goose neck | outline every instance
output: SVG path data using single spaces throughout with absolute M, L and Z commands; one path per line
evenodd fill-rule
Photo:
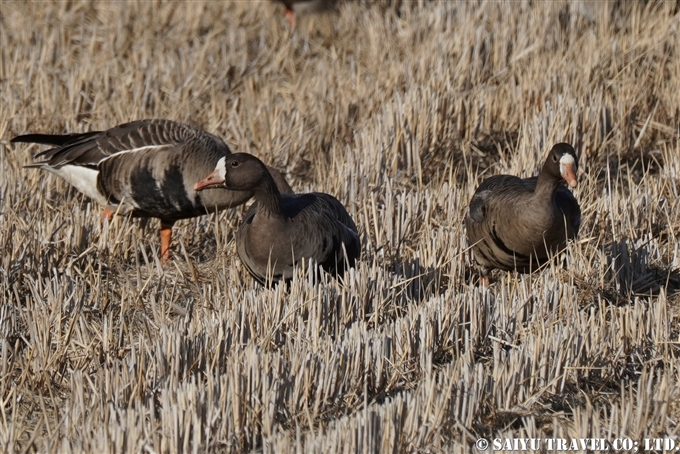
M 560 184 L 560 179 L 556 178 L 552 175 L 544 168 L 539 175 L 537 180 L 536 187 L 534 193 L 534 197 L 544 200 L 552 201 L 554 197 L 555 192 Z
M 277 215 L 282 213 L 281 200 L 281 194 L 269 172 L 266 172 L 261 184 L 255 189 L 254 197 L 260 209 L 272 214 Z

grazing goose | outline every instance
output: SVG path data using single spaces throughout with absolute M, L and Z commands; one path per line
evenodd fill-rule
M 558 143 L 551 150 L 538 177 L 522 179 L 512 175 L 496 175 L 485 180 L 477 189 L 470 202 L 465 222 L 467 233 L 476 261 L 481 269 L 483 283 L 489 285 L 488 273 L 493 269 L 511 270 L 515 269 L 520 272 L 529 272 L 546 262 L 551 256 L 564 248 L 567 240 L 577 236 L 582 214 L 578 204 L 572 193 L 560 182 L 565 181 L 573 188 L 577 186 L 576 174 L 578 166 L 576 153 L 572 146 L 566 143 Z
M 253 191 L 234 191 L 214 190 L 197 192 L 193 185 L 214 168 L 219 159 L 232 154 L 223 141 L 199 128 L 167 120 L 142 120 L 120 125 L 109 130 L 63 135 L 31 134 L 15 137 L 12 142 L 40 143 L 55 146 L 36 155 L 41 161 L 27 166 L 44 169 L 59 176 L 104 207 L 102 218 L 111 220 L 114 213 L 127 214 L 137 217 L 154 217 L 161 219 L 161 255 L 164 261 L 169 258 L 172 228 L 175 221 L 242 204 L 252 197 Z M 271 169 L 280 192 L 292 192 L 282 175 Z
M 288 20 L 291 29 L 295 28 L 295 13 L 302 14 L 318 12 L 324 11 L 332 8 L 337 1 L 338 0 L 278 0 L 278 2 L 283 4 L 285 8 L 285 15 Z
M 208 188 L 221 187 L 231 190 L 252 191 L 256 202 L 248 210 L 236 235 L 237 249 L 239 257 L 252 276 L 262 284 L 292 277 L 296 263 L 312 259 L 326 271 L 335 275 L 344 273 L 346 264 L 352 267 L 360 254 L 361 244 L 356 226 L 344 207 L 336 198 L 324 193 L 290 194 L 281 194 L 266 166 L 257 157 L 240 152 L 220 159 L 214 171 L 194 187 L 199 191 Z

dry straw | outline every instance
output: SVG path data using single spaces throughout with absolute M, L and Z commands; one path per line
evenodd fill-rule
M 292 33 L 275 3 L 204 1 L 0 1 L 0 387 L 0 445 L 4 452 L 332 452 L 467 451 L 477 437 L 674 437 L 680 432 L 678 341 L 680 199 L 679 194 L 680 26 L 673 2 L 346 2 L 329 15 L 299 17 Z M 225 138 L 234 150 L 254 153 L 286 171 L 297 191 L 321 190 L 338 196 L 356 220 L 365 245 L 361 262 L 339 282 L 324 276 L 313 286 L 314 270 L 301 270 L 289 287 L 256 287 L 236 257 L 232 235 L 243 211 L 239 209 L 178 223 L 172 264 L 160 267 L 155 221 L 120 219 L 101 229 L 97 206 L 55 177 L 22 168 L 38 148 L 9 145 L 9 138 L 21 133 L 90 131 L 149 116 L 191 122 Z M 571 141 L 580 152 L 579 186 L 575 191 L 585 215 L 581 235 L 560 258 L 532 276 L 498 273 L 491 288 L 477 288 L 462 221 L 469 199 L 482 178 L 501 172 L 527 176 L 536 174 L 551 144 Z

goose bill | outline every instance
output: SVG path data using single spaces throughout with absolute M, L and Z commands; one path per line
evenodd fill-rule
M 216 170 L 208 176 L 194 185 L 194 189 L 198 191 L 210 188 L 222 186 L 225 181 L 223 177 L 220 176 L 219 171 L 220 170 Z
M 560 172 L 563 178 L 567 183 L 570 187 L 574 188 L 577 186 L 577 182 L 575 174 L 575 168 L 574 170 L 575 165 L 573 164 L 560 163 Z

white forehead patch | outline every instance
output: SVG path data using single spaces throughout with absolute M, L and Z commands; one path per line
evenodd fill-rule
M 566 153 L 565 152 L 560 159 L 560 164 L 565 165 L 573 165 L 575 162 L 574 157 L 570 154 Z
M 574 158 L 571 154 L 567 153 L 564 153 L 560 159 L 560 167 L 561 169 L 565 167 L 572 167 L 573 165 L 573 171 L 576 172 L 578 168 Z
M 219 159 L 215 169 L 219 172 L 219 174 L 222 179 L 226 179 L 226 157 L 223 157 Z

